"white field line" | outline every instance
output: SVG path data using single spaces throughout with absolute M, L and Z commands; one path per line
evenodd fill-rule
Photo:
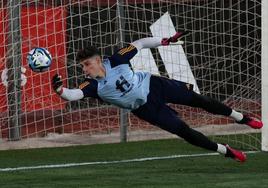
M 90 162 L 76 163 L 56 164 L 52 165 L 48 165 L 28 166 L 21 167 L 7 168 L 0 168 L 0 172 L 18 171 L 23 170 L 45 169 L 56 168 L 76 167 L 77 166 L 97 165 L 116 164 L 122 163 L 139 162 L 147 161 L 160 160 L 168 159 L 183 158 L 194 157 L 211 156 L 215 156 L 220 154 L 218 153 L 202 153 L 200 154 L 179 155 L 174 155 L 158 157 L 154 157 L 140 158 L 123 160 L 107 161 L 100 161 Z M 244 153 L 257 153 L 260 151 L 248 151 Z

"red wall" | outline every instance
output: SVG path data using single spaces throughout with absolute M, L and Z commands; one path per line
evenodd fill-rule
M 66 77 L 66 43 L 66 12 L 63 7 L 49 8 L 45 9 L 42 7 L 38 8 L 32 7 L 23 7 L 21 13 L 21 27 L 22 45 L 21 49 L 22 55 L 22 64 L 26 69 L 27 84 L 22 87 L 22 111 L 30 111 L 44 109 L 59 109 L 63 108 L 65 104 L 52 90 L 50 82 L 53 75 L 57 72 L 61 74 L 64 80 Z M 27 64 L 26 59 L 27 54 L 32 47 L 46 47 L 50 52 L 53 58 L 53 61 L 50 70 L 44 73 L 35 73 L 31 71 Z M 6 63 L 5 60 L 7 40 L 6 40 L 9 34 L 6 32 L 8 28 L 7 25 L 7 17 L 4 9 L 0 9 L 0 72 L 2 73 Z M 0 111 L 7 111 L 7 106 L 6 88 L 1 81 L 0 86 Z
M 7 25 L 5 21 L 6 14 L 4 9 L 0 9 L 0 70 L 1 74 L 2 72 L 5 67 L 5 60 L 6 44 L 5 40 L 7 39 L 6 36 L 7 29 Z M 5 111 L 7 107 L 6 106 L 6 89 L 2 82 L 0 84 L 0 112 Z

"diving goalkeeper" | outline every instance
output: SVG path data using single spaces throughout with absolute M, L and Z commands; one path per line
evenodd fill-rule
M 70 89 L 63 87 L 63 83 L 60 76 L 56 74 L 53 78 L 52 83 L 53 88 L 58 95 L 64 99 L 70 101 L 80 100 L 86 97 L 93 97 L 125 109 L 129 109 L 133 114 L 140 118 L 169 132 L 177 135 L 191 144 L 208 150 L 215 151 L 241 162 L 246 161 L 246 155 L 242 151 L 236 150 L 227 145 L 213 142 L 201 133 L 191 128 L 183 121 L 179 118 L 177 114 L 167 103 L 185 105 L 204 109 L 208 112 L 229 117 L 233 119 L 238 123 L 247 125 L 255 129 L 259 129 L 263 126 L 262 122 L 234 110 L 218 101 L 208 97 L 195 93 L 187 83 L 163 77 L 152 75 L 147 72 L 134 72 L 131 67 L 130 59 L 134 57 L 140 49 L 147 48 L 155 48 L 159 46 L 166 46 L 179 41 L 180 38 L 184 36 L 185 32 L 177 32 L 174 36 L 167 38 L 150 37 L 137 40 L 133 42 L 128 46 L 119 50 L 111 56 L 102 60 L 101 55 L 97 48 L 90 46 L 80 50 L 77 54 L 77 60 L 82 66 L 83 71 L 86 76 L 85 81 L 76 89 Z

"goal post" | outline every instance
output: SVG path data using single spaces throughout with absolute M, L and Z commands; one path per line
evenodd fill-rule
M 8 77 L 7 81 L 8 83 L 7 92 L 9 93 L 8 98 L 9 127 L 9 140 L 14 141 L 21 139 L 21 134 L 20 130 L 21 124 L 21 91 L 20 87 L 21 83 L 21 50 L 20 19 L 20 0 L 13 0 L 9 2 L 8 16 L 8 20 L 13 21 L 9 25 L 9 30 L 10 34 L 8 43 L 8 59 L 6 65 L 8 69 Z
M 261 66 L 262 72 L 262 120 L 264 124 L 263 128 L 262 129 L 262 150 L 264 151 L 268 151 L 268 52 L 268 34 L 267 36 L 268 30 L 268 20 L 264 18 L 268 17 L 268 1 L 263 0 L 262 3 L 262 58 L 261 62 L 262 62 Z

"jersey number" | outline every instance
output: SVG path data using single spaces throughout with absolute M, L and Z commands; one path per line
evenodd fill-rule
M 121 90 L 119 91 L 124 92 L 128 90 L 130 86 L 130 85 L 127 81 L 123 76 L 119 76 L 121 77 L 116 81 L 116 89 Z

